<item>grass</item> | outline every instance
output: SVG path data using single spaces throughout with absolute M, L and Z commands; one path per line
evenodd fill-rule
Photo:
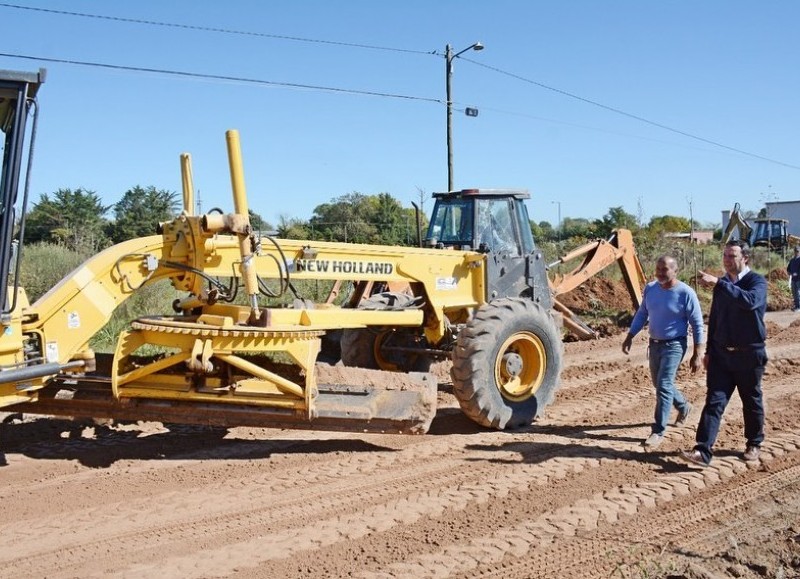
M 25 246 L 20 273 L 21 284 L 25 289 L 32 304 L 89 257 L 55 244 L 41 243 Z M 146 285 L 117 308 L 108 322 L 92 339 L 91 346 L 100 352 L 113 352 L 121 332 L 128 328 L 130 321 L 143 315 L 172 314 L 171 302 L 180 296 L 166 280 Z M 680 278 L 694 287 L 693 278 L 698 268 L 720 274 L 722 270 L 721 256 L 722 251 L 718 244 L 703 246 L 693 246 L 663 240 L 645 241 L 637 244 L 637 252 L 646 276 L 652 280 L 654 265 L 658 257 L 665 254 L 673 255 L 678 261 Z M 291 282 L 300 297 L 318 303 L 325 300 L 332 286 L 332 281 L 299 280 Z M 772 270 L 785 268 L 786 261 L 783 255 L 756 247 L 752 260 L 752 269 L 765 274 Z M 562 244 L 544 243 L 541 248 L 549 262 L 583 244 L 585 240 L 565 240 Z M 294 292 L 289 289 L 282 295 L 274 298 L 259 298 L 262 304 L 269 307 L 288 307 L 295 298 Z M 600 276 L 615 280 L 623 278 L 619 268 L 613 265 L 600 272 Z M 696 287 L 704 311 L 708 311 L 711 295 L 711 291 Z M 607 311 L 599 304 L 592 304 L 592 314 L 597 317 L 613 317 L 614 312 Z M 788 284 L 776 283 L 775 290 L 790 297 Z M 335 303 L 339 304 L 345 299 L 348 289 L 345 285 Z M 246 304 L 244 292 L 240 289 L 236 302 Z M 563 268 L 568 271 L 571 267 L 567 263 Z M 277 287 L 274 281 L 270 287 Z

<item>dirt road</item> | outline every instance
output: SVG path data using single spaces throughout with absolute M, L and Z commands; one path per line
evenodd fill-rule
M 567 344 L 562 386 L 544 418 L 523 432 L 482 431 L 461 416 L 446 384 L 442 384 L 441 408 L 428 436 L 364 435 L 243 428 L 220 432 L 191 428 L 166 429 L 153 423 L 106 428 L 33 417 L 2 427 L 0 537 L 0 577 L 149 577 L 322 578 L 494 577 L 506 579 L 541 577 L 798 577 L 800 566 L 800 325 L 789 325 L 795 316 L 771 313 L 769 349 L 771 361 L 763 384 L 769 417 L 761 463 L 749 467 L 738 458 L 743 448 L 741 405 L 735 397 L 726 415 L 712 467 L 695 470 L 674 459 L 678 449 L 691 447 L 704 392 L 704 375 L 692 376 L 683 367 L 678 379 L 696 408 L 686 427 L 671 427 L 659 451 L 646 453 L 640 443 L 648 433 L 655 399 L 645 367 L 645 338 L 637 339 L 632 357 L 620 353 L 621 337 Z

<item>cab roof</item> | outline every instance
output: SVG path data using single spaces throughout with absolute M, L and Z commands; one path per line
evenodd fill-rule
M 28 83 L 28 88 L 27 97 L 34 98 L 40 86 L 45 80 L 46 73 L 45 69 L 40 69 L 39 72 L 33 73 L 8 70 L 0 70 L 0 128 L 5 129 L 6 120 L 8 119 L 9 109 L 16 106 L 17 92 L 17 85 L 20 83 Z
M 464 189 L 462 190 L 436 193 L 431 194 L 434 198 L 439 199 L 473 197 L 512 197 L 518 199 L 529 199 L 530 195 L 528 191 L 524 189 Z

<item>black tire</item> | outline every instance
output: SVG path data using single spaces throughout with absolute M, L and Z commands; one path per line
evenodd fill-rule
M 348 329 L 342 331 L 340 342 L 341 350 L 341 358 L 342 362 L 345 366 L 358 367 L 370 369 L 379 369 L 378 361 L 374 352 L 377 339 L 377 331 L 373 329 Z
M 341 360 L 341 342 L 342 330 L 329 330 L 321 339 L 321 349 L 317 359 L 318 362 L 322 362 L 333 366 Z
M 341 343 L 341 361 L 346 366 L 402 372 L 428 372 L 432 363 L 431 358 L 423 353 L 416 353 L 408 351 L 397 352 L 382 348 L 388 341 L 391 345 L 411 347 L 417 339 L 414 332 L 406 329 L 380 328 L 376 327 L 364 329 L 347 329 L 342 332 Z
M 372 327 L 364 329 L 343 329 L 340 342 L 341 350 L 341 359 L 344 365 L 372 369 L 405 372 L 428 372 L 432 362 L 430 357 L 421 352 L 417 353 L 411 350 L 423 346 L 424 339 L 415 329 L 403 328 Z M 417 298 L 408 294 L 385 292 L 373 296 L 360 305 L 358 309 L 377 310 L 400 310 L 415 306 Z M 391 350 L 391 346 L 404 347 L 403 351 Z
M 482 306 L 459 334 L 452 356 L 453 364 L 451 372 L 455 394 L 464 413 L 480 425 L 501 430 L 528 426 L 552 400 L 559 381 L 563 345 L 558 331 L 548 312 L 539 305 L 523 298 L 503 298 Z

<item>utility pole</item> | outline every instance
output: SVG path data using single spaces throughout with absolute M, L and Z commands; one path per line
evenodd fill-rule
M 561 201 L 553 201 L 550 203 L 556 204 L 558 208 L 558 212 L 557 235 L 557 243 L 560 253 L 561 233 L 561 224 L 562 220 L 561 215 Z
M 453 60 L 465 52 L 472 50 L 478 51 L 483 50 L 484 46 L 480 42 L 476 42 L 468 47 L 454 54 L 451 45 L 447 43 L 445 52 L 446 66 L 446 108 L 447 116 L 446 120 L 447 132 L 447 154 L 448 176 L 448 191 L 454 190 L 453 164 L 452 137 L 452 89 L 451 89 L 453 65 Z

